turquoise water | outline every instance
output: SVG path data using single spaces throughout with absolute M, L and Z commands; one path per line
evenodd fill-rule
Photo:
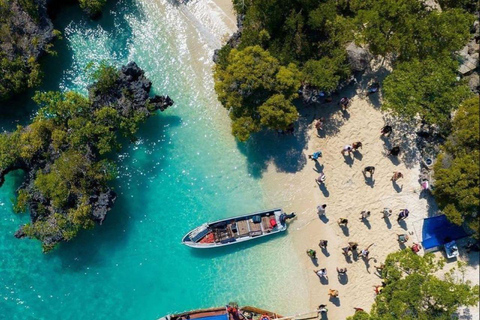
M 222 305 L 230 301 L 253 305 L 284 313 L 291 313 L 304 310 L 307 304 L 298 293 L 306 290 L 288 233 L 269 240 L 211 251 L 194 251 L 180 244 L 181 237 L 189 230 L 205 221 L 265 208 L 267 195 L 258 176 L 251 170 L 258 164 L 247 158 L 230 135 L 227 115 L 217 102 L 212 89 L 208 52 L 203 55 L 205 67 L 195 67 L 186 36 L 189 26 L 173 7 L 162 1 L 143 0 L 139 1 L 121 1 L 111 6 L 100 22 L 90 22 L 74 7 L 65 9 L 55 20 L 55 27 L 64 32 L 64 39 L 55 45 L 59 56 L 46 58 L 44 62 L 46 75 L 43 89 L 74 90 L 84 92 L 89 80 L 83 70 L 89 61 L 106 60 L 118 66 L 133 59 L 147 72 L 156 93 L 171 95 L 176 106 L 148 120 L 139 133 L 139 142 L 124 148 L 118 157 L 119 175 L 114 184 L 118 197 L 115 207 L 101 226 L 83 233 L 72 242 L 63 244 L 49 255 L 42 254 L 39 243 L 32 240 L 19 240 L 12 237 L 19 225 L 28 221 L 28 215 L 15 215 L 12 211 L 11 199 L 22 178 L 21 172 L 10 173 L 0 192 L 0 319 L 154 319 L 171 312 Z M 17 102 L 1 107 L 0 127 L 11 129 L 18 123 L 27 123 L 35 109 L 26 96 Z M 196 54 L 201 56 L 201 45 Z

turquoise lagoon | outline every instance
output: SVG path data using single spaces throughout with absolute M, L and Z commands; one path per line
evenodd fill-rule
M 46 76 L 42 90 L 75 90 L 85 93 L 89 81 L 84 70 L 89 61 L 106 60 L 118 66 L 132 60 L 136 61 L 152 80 L 155 93 L 171 95 L 175 102 L 174 107 L 148 120 L 138 134 L 139 142 L 124 148 L 118 157 L 119 175 L 114 184 L 118 197 L 115 206 L 102 226 L 84 232 L 72 242 L 63 244 L 49 255 L 42 254 L 39 243 L 31 240 L 16 240 L 13 235 L 19 225 L 28 221 L 28 215 L 14 215 L 11 200 L 22 179 L 20 172 L 10 173 L 0 192 L 0 319 L 154 319 L 171 312 L 222 305 L 230 301 L 258 306 L 282 313 L 291 313 L 305 310 L 307 303 L 299 293 L 305 292 L 304 271 L 300 270 L 290 237 L 283 235 L 270 240 L 211 251 L 194 251 L 180 244 L 181 237 L 189 230 L 205 221 L 265 208 L 272 205 L 255 169 L 264 165 L 255 162 L 261 155 L 246 155 L 230 135 L 227 114 L 216 101 L 210 71 L 210 52 L 201 46 L 196 54 L 201 60 L 192 58 L 187 37 L 189 30 L 187 19 L 175 7 L 163 1 L 142 0 L 138 1 L 120 1 L 111 5 L 100 21 L 90 22 L 74 7 L 68 7 L 55 20 L 55 26 L 64 33 L 64 39 L 56 43 L 58 57 L 49 57 L 44 60 Z M 0 128 L 11 129 L 18 123 L 27 123 L 35 110 L 29 94 L 15 102 L 1 107 Z

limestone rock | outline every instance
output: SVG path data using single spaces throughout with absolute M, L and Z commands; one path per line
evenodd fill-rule
M 369 66 L 370 62 L 373 58 L 370 52 L 366 49 L 358 46 L 352 41 L 346 48 L 347 54 L 351 69 L 354 71 L 362 71 L 366 70 Z

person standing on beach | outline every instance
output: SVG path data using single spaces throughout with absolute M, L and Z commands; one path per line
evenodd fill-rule
M 369 253 L 369 248 L 375 244 L 373 243 L 371 244 L 367 247 L 368 248 L 362 250 L 360 254 L 363 257 L 361 258 L 368 259 L 369 254 L 370 252 Z
M 343 109 L 347 109 L 348 105 L 349 105 L 350 101 L 347 97 L 342 97 L 339 102 L 339 103 L 342 107 Z
M 350 251 L 354 252 L 352 251 L 355 251 L 356 252 L 358 247 L 358 243 L 356 242 L 348 242 L 349 247 L 348 247 Z
M 383 213 L 383 217 L 382 218 L 384 219 L 390 217 L 392 214 L 392 210 L 388 208 L 384 208 L 382 212 Z
M 322 117 L 318 119 L 315 124 L 315 129 L 316 127 L 317 131 L 319 131 L 323 130 L 323 126 L 325 121 L 325 119 L 326 118 Z
M 339 277 L 342 276 L 346 275 L 347 271 L 347 270 L 346 266 L 345 268 L 339 268 L 337 267 L 336 269 Z
M 328 296 L 329 294 L 330 298 L 334 298 L 338 297 L 339 293 L 338 290 L 333 289 L 329 289 Z
M 352 153 L 353 147 L 350 145 L 345 145 L 342 150 L 341 153 L 343 155 L 345 155 L 345 152 L 348 152 L 348 155 L 350 155 L 351 151 Z
M 367 172 L 370 174 L 370 178 L 371 176 L 372 178 L 375 171 L 375 167 L 373 166 L 368 166 L 364 168 L 363 173 L 365 176 Z
M 404 177 L 402 173 L 400 172 L 393 172 L 393 177 L 392 175 L 391 181 L 395 182 L 399 179 Z
M 318 306 L 318 312 L 323 313 L 327 313 L 328 311 L 328 309 L 327 309 L 325 304 L 322 304 Z
M 324 279 L 328 280 L 327 271 L 327 269 L 325 268 L 321 268 L 323 269 L 315 270 L 314 269 L 314 273 L 321 279 L 322 278 L 326 278 Z
M 339 226 L 343 226 L 347 227 L 348 223 L 348 219 L 344 218 L 339 218 L 337 222 Z
M 354 151 L 358 151 L 359 148 L 363 148 L 362 142 L 356 142 L 352 143 L 353 152 Z
M 322 172 L 320 172 L 318 177 L 314 180 L 318 183 L 316 184 L 321 184 L 325 183 L 326 177 L 324 173 Z
M 408 234 L 397 234 L 398 238 L 399 239 L 397 239 L 400 244 L 406 243 L 409 239 L 409 238 Z
M 317 206 L 317 214 L 320 216 L 325 216 L 326 212 L 326 208 L 327 206 L 326 204 L 322 204 L 322 205 Z
M 390 134 L 391 134 L 393 130 L 391 126 L 389 125 L 384 126 L 381 130 L 382 137 L 383 136 L 387 135 L 390 136 Z
M 319 247 L 324 249 L 327 248 L 328 242 L 327 240 L 320 240 L 319 243 Z
M 400 147 L 398 146 L 396 146 L 389 150 L 389 151 L 387 155 L 388 156 L 398 156 L 400 152 Z
M 316 255 L 316 251 L 312 249 L 310 249 L 306 251 L 307 255 L 313 260 L 317 259 Z
M 397 222 L 401 222 L 399 221 L 406 219 L 409 215 L 409 210 L 407 209 L 402 209 L 398 215 L 397 220 Z
M 308 156 L 308 158 L 314 161 L 318 161 L 318 158 L 322 156 L 322 152 L 320 151 L 316 151 L 318 152 L 315 152 L 311 155 Z
M 361 218 L 358 220 L 362 221 L 368 218 L 370 215 L 371 214 L 370 211 L 367 211 L 365 210 L 361 212 Z

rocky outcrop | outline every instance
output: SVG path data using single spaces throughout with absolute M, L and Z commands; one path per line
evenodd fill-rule
M 0 41 L 0 59 L 4 60 L 0 73 L 0 100 L 8 98 L 15 94 L 35 85 L 39 83 L 39 67 L 37 61 L 39 57 L 49 50 L 51 43 L 55 36 L 53 25 L 47 14 L 46 5 L 46 0 L 28 0 L 24 1 L 14 0 L 6 1 L 0 7 L 0 29 L 2 30 Z
M 243 30 L 243 22 L 246 16 L 238 14 L 240 15 L 237 15 L 237 31 L 234 33 L 232 35 L 229 39 L 225 45 L 231 48 L 235 48 L 239 45 L 241 41 L 241 37 Z M 215 63 L 217 63 L 219 59 L 219 53 L 221 49 L 215 49 L 214 53 L 212 58 Z
M 346 48 L 347 55 L 350 66 L 352 70 L 356 72 L 360 72 L 364 71 L 368 68 L 373 57 L 367 49 L 357 46 L 354 42 L 350 42 Z
M 479 55 L 479 44 L 473 39 L 463 48 L 458 53 L 458 55 L 461 63 L 458 70 L 463 76 L 468 75 L 474 72 L 474 70 L 478 69 Z
M 15 233 L 15 237 L 22 238 L 26 236 L 40 239 L 45 250 L 51 249 L 59 242 L 71 239 L 72 235 L 68 235 L 60 225 L 62 216 L 66 217 L 71 210 L 77 210 L 80 205 L 85 205 L 78 199 L 88 199 L 86 204 L 90 206 L 88 218 L 101 225 L 105 219 L 108 212 L 113 206 L 117 196 L 114 191 L 101 180 L 96 180 L 92 177 L 88 181 L 88 188 L 82 189 L 81 193 L 70 192 L 65 204 L 60 207 L 55 207 L 48 195 L 42 194 L 36 186 L 39 173 L 49 174 L 58 159 L 73 147 L 66 145 L 63 149 L 55 148 L 53 139 L 49 138 L 26 164 L 22 157 L 4 168 L 0 167 L 0 187 L 7 172 L 20 169 L 25 172 L 24 181 L 19 189 L 28 195 L 26 205 L 29 209 L 31 220 L 38 228 L 33 232 L 31 225 L 24 225 Z M 94 112 L 108 106 L 115 109 L 118 115 L 126 119 L 135 118 L 139 114 L 144 114 L 143 119 L 153 114 L 155 110 L 164 110 L 175 102 L 167 96 L 150 96 L 152 85 L 142 69 L 138 67 L 136 63 L 131 62 L 119 70 L 114 79 L 107 88 L 99 91 L 98 84 L 92 85 L 89 89 L 90 110 Z M 95 141 L 85 141 L 82 147 L 81 160 L 76 162 L 86 163 L 84 166 L 68 161 L 78 168 L 77 175 L 81 177 L 87 177 L 89 168 L 96 165 L 103 159 L 95 147 Z M 72 133 L 68 127 L 63 129 L 66 134 Z M 120 130 L 119 126 L 110 128 L 111 131 Z M 28 126 L 20 130 L 27 131 L 31 130 Z M 87 180 L 81 180 L 78 184 L 83 183 Z

